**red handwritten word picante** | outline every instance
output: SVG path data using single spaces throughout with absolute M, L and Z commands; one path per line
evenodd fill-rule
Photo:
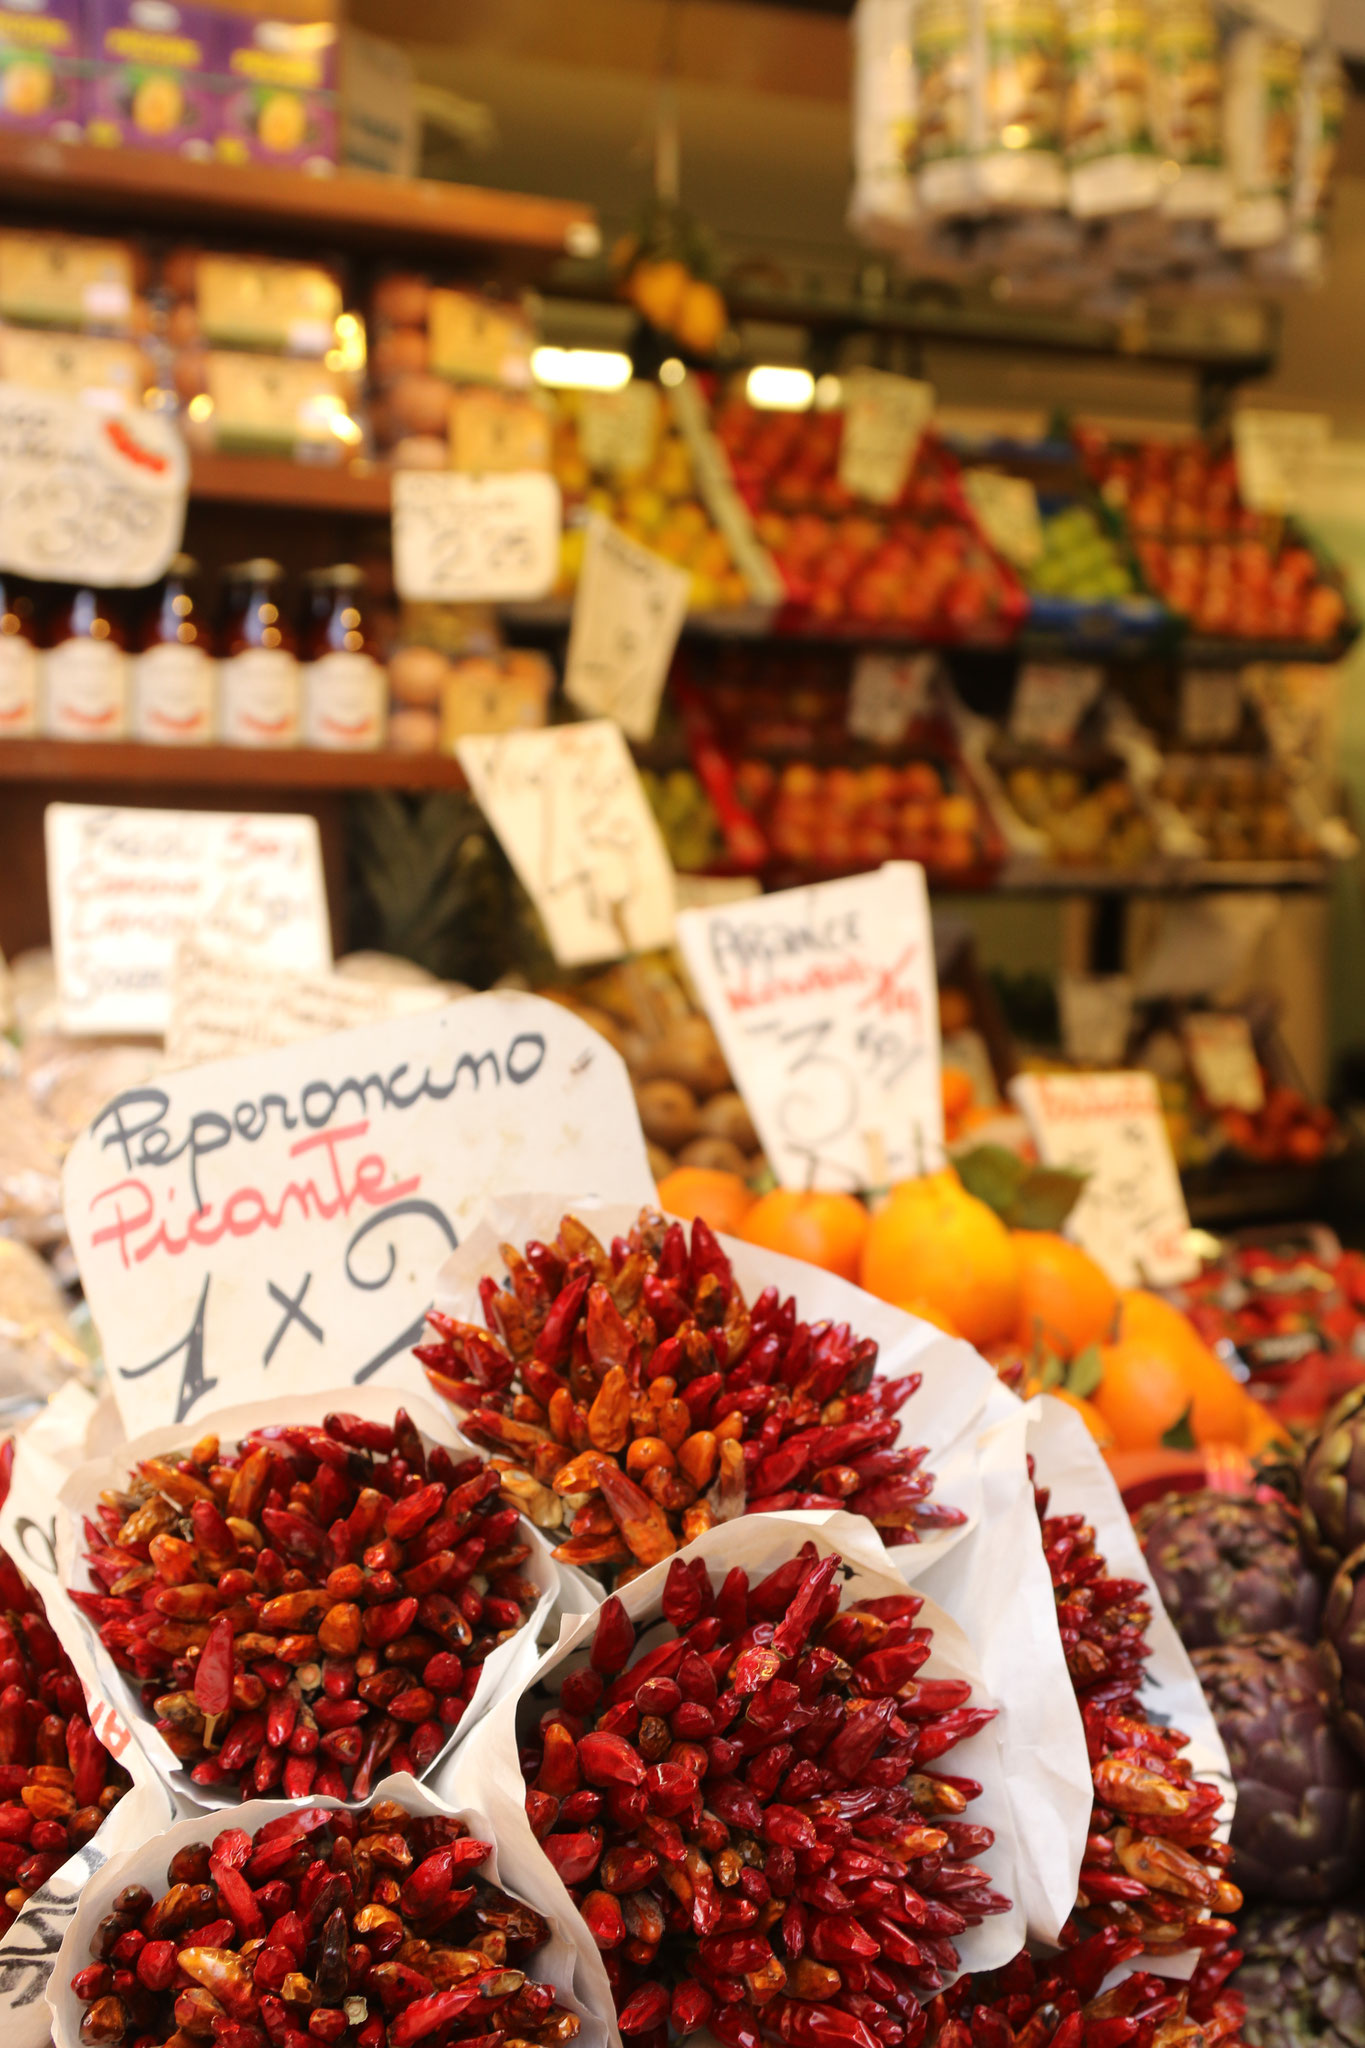
M 365 1137 L 370 1127 L 368 1119 L 300 1139 L 288 1149 L 291 1160 L 318 1154 L 319 1173 L 291 1180 L 273 1197 L 251 1184 L 237 1187 L 220 1202 L 210 1201 L 195 1209 L 178 1232 L 145 1179 L 129 1176 L 100 1191 L 91 1199 L 91 1214 L 114 1215 L 92 1232 L 92 1245 L 116 1244 L 125 1270 L 161 1252 L 175 1258 L 192 1249 L 207 1250 L 225 1236 L 244 1238 L 281 1228 L 292 1213 L 303 1220 L 348 1216 L 357 1204 L 378 1209 L 412 1194 L 422 1185 L 420 1173 L 396 1182 L 381 1155 L 371 1152 L 357 1158 L 342 1158 L 342 1148 Z

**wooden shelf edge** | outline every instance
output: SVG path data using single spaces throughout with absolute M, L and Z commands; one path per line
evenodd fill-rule
M 299 463 L 284 457 L 195 454 L 191 457 L 190 492 L 192 501 L 265 505 L 338 514 L 387 517 L 391 507 L 391 472 L 374 467 L 363 470 Z
M 458 762 L 448 755 L 387 752 L 347 753 L 307 749 L 248 749 L 218 746 L 172 747 L 125 741 L 84 743 L 34 738 L 0 740 L 0 785 L 21 783 L 82 784 L 152 788 L 292 789 L 307 791 L 464 789 L 466 781 Z

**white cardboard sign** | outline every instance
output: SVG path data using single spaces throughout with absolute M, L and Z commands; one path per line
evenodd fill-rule
M 565 695 L 587 714 L 613 718 L 633 741 L 647 741 L 654 732 L 665 682 L 687 608 L 691 580 L 686 572 L 635 542 L 598 514 L 591 517 L 574 604 L 565 671 Z
M 590 468 L 623 477 L 640 476 L 652 463 L 661 424 L 661 394 L 657 384 L 636 378 L 615 392 L 584 392 L 579 400 L 578 433 L 581 453 Z
M 556 957 L 564 966 L 591 964 L 670 943 L 674 932 L 673 868 L 619 726 L 604 718 L 581 724 L 462 738 L 456 751 L 474 794 L 541 917 Z
M 1306 465 L 1326 450 L 1331 437 L 1331 417 L 1324 413 L 1289 412 L 1272 409 L 1242 407 L 1234 414 L 1233 429 L 1238 485 L 1242 497 L 1251 510 L 1277 516 L 1297 511 L 1301 497 L 1301 475 Z
M 1209 1104 L 1214 1107 L 1239 1109 L 1254 1115 L 1265 1105 L 1264 1082 L 1248 1022 L 1241 1014 L 1199 1011 L 1187 1014 L 1181 1030 L 1197 1083 Z
M 77 1034 L 165 1032 L 174 951 L 182 938 L 195 935 L 253 965 L 312 972 L 331 967 L 331 946 L 318 826 L 312 817 L 53 804 L 44 812 L 49 901 L 62 1029 Z
M 341 974 L 303 974 L 258 970 L 244 976 L 233 957 L 207 949 L 192 940 L 182 940 L 174 959 L 165 1043 L 167 1060 L 180 1067 L 257 1053 L 271 1047 L 301 1042 L 388 1019 L 436 1009 L 452 999 L 451 991 L 440 983 L 372 982 Z
M 548 595 L 558 575 L 561 504 L 557 483 L 546 471 L 521 471 L 477 476 L 451 471 L 398 470 L 393 477 L 392 539 L 395 586 L 401 599 L 414 602 L 531 601 Z
M 1117 1286 L 1166 1285 L 1191 1277 L 1199 1265 L 1185 1245 L 1190 1223 L 1153 1076 L 1142 1071 L 1085 1074 L 1019 1076 L 1010 1089 L 1028 1123 L 1043 1164 L 1084 1172 L 1088 1177 L 1066 1229 L 1097 1261 Z
M 860 654 L 855 661 L 848 702 L 847 728 L 851 736 L 879 746 L 895 746 L 903 742 L 915 721 L 924 716 L 929 706 L 930 693 L 938 659 L 930 654 L 902 655 L 872 651 Z
M 845 401 L 839 459 L 839 480 L 849 492 L 875 503 L 893 504 L 901 494 L 914 463 L 922 433 L 933 410 L 935 393 L 928 383 L 870 368 L 857 368 L 844 379 Z
M 495 1190 L 535 1183 L 570 1197 L 609 1189 L 639 1203 L 653 1198 L 653 1183 L 624 1065 L 602 1038 L 560 1006 L 525 995 L 480 995 L 427 1014 L 171 1075 L 115 1096 L 71 1149 L 64 1172 L 65 1215 L 127 1435 L 258 1396 L 382 1380 L 421 1394 L 426 1379 L 409 1352 L 419 1338 L 436 1268 Z
M 71 580 L 103 587 L 140 587 L 160 577 L 181 545 L 187 501 L 188 463 L 184 444 L 176 427 L 162 415 L 137 409 L 98 410 L 66 395 L 0 382 L 0 568 L 42 580 Z
M 1098 667 L 1078 664 L 1029 662 L 1021 666 L 1010 712 L 1010 732 L 1019 743 L 1062 747 L 1070 742 L 1082 717 L 1099 693 L 1103 683 L 1103 671 Z
M 1036 488 L 1030 481 L 987 470 L 968 470 L 963 479 L 964 491 L 988 542 L 1013 565 L 1026 569 L 1038 561 L 1043 551 L 1043 534 Z
M 893 1182 L 942 1164 L 943 1134 L 934 950 L 923 870 L 913 863 L 892 862 L 869 874 L 767 895 L 753 901 L 679 914 L 678 937 L 686 962 L 779 1181 L 786 1187 L 859 1189 Z
M 1242 678 L 1238 670 L 1217 669 L 1213 670 L 1186 670 L 1181 674 L 1179 696 L 1179 732 L 1182 740 L 1198 745 L 1226 743 L 1235 737 L 1243 720 Z

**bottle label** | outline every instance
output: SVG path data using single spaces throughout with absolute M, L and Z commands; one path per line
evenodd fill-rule
M 44 664 L 45 731 L 49 736 L 77 740 L 102 740 L 126 737 L 128 725 L 128 662 L 122 650 L 111 640 L 80 636 L 69 639 L 47 653 Z
M 294 656 L 283 649 L 248 648 L 222 661 L 219 667 L 221 737 L 229 744 L 264 747 L 283 747 L 298 745 L 300 734 L 300 689 L 298 665 Z
M 387 671 L 372 657 L 360 652 L 333 651 L 304 666 L 304 727 L 306 742 L 314 747 L 347 750 L 365 750 L 380 747 L 385 731 L 387 703 Z
M 38 730 L 38 697 L 39 657 L 32 644 L 18 635 L 0 635 L 0 736 L 18 737 L 32 735 Z
M 214 663 L 200 646 L 165 643 L 145 651 L 134 662 L 133 729 L 136 739 L 161 744 L 205 744 L 214 737 Z

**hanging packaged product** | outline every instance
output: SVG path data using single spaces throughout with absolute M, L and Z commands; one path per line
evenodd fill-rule
M 206 744 L 215 737 L 215 669 L 204 620 L 193 593 L 199 572 L 197 561 L 184 553 L 174 557 L 147 613 L 138 638 L 139 650 L 133 661 L 132 694 L 132 729 L 135 739 L 156 744 Z
M 35 644 L 32 602 L 11 577 L 0 577 L 0 737 L 31 737 L 38 730 L 39 686 L 39 658 Z
M 979 195 L 992 206 L 1056 209 L 1066 202 L 1066 182 L 1061 153 L 1065 79 L 1065 40 L 1060 0 L 978 0 L 983 18 L 986 72 L 984 105 L 985 137 L 976 172 Z
M 1160 162 L 1154 150 L 1149 117 L 1148 15 L 1144 0 L 1071 0 L 1068 21 L 1069 84 L 1066 119 L 1066 136 L 1071 210 L 1082 220 L 1153 207 L 1160 198 L 1163 181 Z
M 354 564 L 340 564 L 313 572 L 306 581 L 305 615 L 300 632 L 304 743 L 321 748 L 351 751 L 374 750 L 382 744 L 385 733 L 388 688 L 386 671 L 375 656 L 362 606 L 364 573 Z
M 913 157 L 915 120 L 915 75 L 911 49 L 912 0 L 858 0 L 853 17 L 854 74 L 853 115 L 854 184 L 849 207 L 849 225 L 864 239 L 879 246 L 896 247 L 913 228 L 916 212 L 914 184 L 908 168 Z
M 1181 220 L 1217 220 L 1226 209 L 1230 194 L 1222 147 L 1223 77 L 1216 20 L 1208 0 L 1150 0 L 1150 117 L 1152 138 L 1167 174 L 1161 201 L 1163 213 Z
M 976 56 L 970 0 L 919 0 L 913 15 L 913 62 L 917 82 L 916 197 L 925 213 L 937 216 L 970 213 L 978 208 L 973 155 L 981 134 L 981 71 Z
M 116 603 L 118 593 L 86 587 L 73 587 L 57 598 L 49 618 L 42 677 L 43 729 L 48 737 L 84 741 L 121 739 L 128 734 L 128 672 L 124 623 Z
M 220 737 L 228 744 L 262 747 L 286 747 L 298 744 L 300 727 L 300 682 L 292 635 L 282 614 L 283 569 L 276 561 L 258 558 L 229 567 L 224 574 L 219 642 L 221 653 L 219 669 Z
M 1293 187 L 1302 61 L 1300 45 L 1263 27 L 1244 26 L 1235 31 L 1225 50 L 1224 144 L 1233 193 L 1231 206 L 1220 223 L 1219 238 L 1224 247 L 1237 250 L 1264 250 L 1284 240 L 1289 230 L 1289 204 Z
M 1331 182 L 1339 147 L 1346 100 L 1346 78 L 1339 58 L 1331 48 L 1323 44 L 1305 55 L 1301 72 L 1289 230 L 1284 242 L 1259 254 L 1255 261 L 1256 273 L 1271 282 L 1291 282 L 1315 285 L 1322 281 L 1324 262 L 1324 238 Z

